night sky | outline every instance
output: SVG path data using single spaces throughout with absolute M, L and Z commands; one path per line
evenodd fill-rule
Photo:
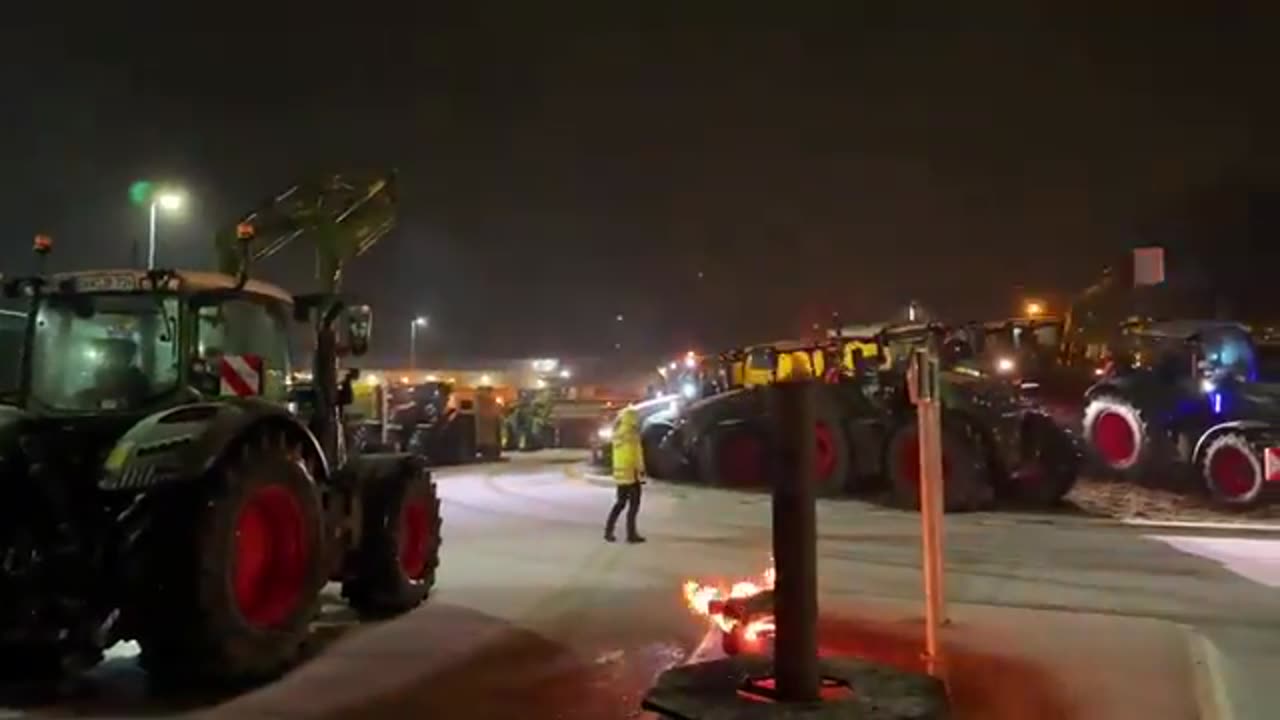
M 145 210 L 128 203 L 127 186 L 139 178 L 173 181 L 188 189 L 192 202 L 184 218 L 161 220 L 161 264 L 207 266 L 213 233 L 296 179 L 346 168 L 399 168 L 402 218 L 396 232 L 349 270 L 348 292 L 374 303 L 380 355 L 404 354 L 410 316 L 432 315 L 428 354 L 457 356 L 601 353 L 620 341 L 628 353 L 645 354 L 794 335 L 836 309 L 846 318 L 874 320 L 916 298 L 958 319 L 1011 313 L 1019 293 L 1070 293 L 1133 244 L 1231 233 L 1259 246 L 1259 208 L 1277 207 L 1280 23 L 1237 3 L 1217 3 L 1220 9 L 1150 17 L 1040 10 L 928 13 L 883 10 L 769 20 L 727 15 L 680 19 L 485 12 L 482 20 L 443 13 L 366 18 L 317 10 L 291 23 L 174 19 L 164 27 L 117 16 L 68 28 L 7 22 L 0 34 L 0 143 L 7 166 L 0 204 L 6 234 L 0 271 L 30 271 L 29 238 L 40 230 L 56 237 L 55 269 L 125 264 L 146 229 Z M 294 290 L 307 290 L 311 261 L 299 247 L 262 273 Z

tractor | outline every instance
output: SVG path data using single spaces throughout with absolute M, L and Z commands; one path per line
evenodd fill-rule
M 887 484 L 893 501 L 907 507 L 919 506 L 918 448 L 914 412 L 906 393 L 906 367 L 912 349 L 928 344 L 944 349 L 947 328 L 930 325 L 882 326 L 873 337 L 834 337 L 822 342 L 781 344 L 748 352 L 746 375 L 776 381 L 792 374 L 820 378 L 815 435 L 819 493 L 829 495 L 877 490 Z M 1044 506 L 1058 501 L 1074 484 L 1079 457 L 1073 438 L 1009 384 L 982 370 L 970 351 L 943 353 L 944 453 L 948 510 L 972 510 L 987 507 L 997 498 Z M 760 384 L 697 401 L 683 410 L 664 446 L 682 460 L 687 473 L 712 484 L 756 485 L 763 482 L 765 449 L 769 441 L 767 401 Z
M 508 409 L 502 423 L 502 441 L 504 450 L 533 451 L 556 446 L 556 429 L 552 419 L 554 404 L 551 388 L 520 389 L 516 400 Z
M 391 435 L 398 440 L 397 446 L 425 457 L 433 464 L 460 464 L 474 461 L 478 456 L 486 460 L 496 460 L 500 455 L 500 412 L 492 388 L 482 387 L 465 397 L 455 392 L 454 385 L 446 382 L 427 382 L 408 388 L 408 397 L 390 407 Z
M 1246 508 L 1274 500 L 1280 493 L 1280 343 L 1239 323 L 1208 320 L 1139 321 L 1123 325 L 1110 345 L 1111 361 L 1086 395 L 1084 431 L 1097 458 L 1109 473 L 1132 480 L 1166 482 L 1194 467 L 1198 482 L 1215 502 L 1229 508 Z
M 391 229 L 394 209 L 389 177 L 363 181 L 334 176 L 289 189 L 237 224 L 222 272 L 133 269 L 19 277 L 5 282 L 5 294 L 28 304 L 18 387 L 0 406 L 0 454 L 5 482 L 0 490 L 0 597 L 0 647 L 7 662 L 6 677 L 47 687 L 96 665 L 107 646 L 132 639 L 141 647 L 141 662 L 153 680 L 240 684 L 275 677 L 297 662 L 327 581 L 339 582 L 346 599 L 361 616 L 380 617 L 406 612 L 422 603 L 434 584 L 440 544 L 439 502 L 432 478 L 419 459 L 407 454 L 347 455 L 342 438 L 342 414 L 355 372 L 339 376 L 339 355 L 359 356 L 367 349 L 372 319 L 368 307 L 345 304 L 336 294 L 341 267 Z M 252 262 L 300 236 L 317 242 L 319 265 L 329 273 L 323 293 L 295 296 L 249 277 Z M 290 322 L 307 322 L 315 336 L 311 386 L 291 387 Z

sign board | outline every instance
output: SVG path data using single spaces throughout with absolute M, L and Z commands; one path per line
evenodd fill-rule
M 1165 260 L 1163 247 L 1155 246 L 1151 247 L 1141 247 L 1133 249 L 1134 269 L 1134 286 L 1138 287 L 1162 284 L 1165 280 Z

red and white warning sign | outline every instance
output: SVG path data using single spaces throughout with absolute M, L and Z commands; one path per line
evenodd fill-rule
M 1264 451 L 1264 476 L 1267 481 L 1280 482 L 1280 447 L 1267 447 Z
M 262 394 L 263 370 L 263 361 L 261 356 L 245 354 L 246 355 L 225 355 L 220 358 L 219 369 L 221 394 L 240 397 L 256 396 Z

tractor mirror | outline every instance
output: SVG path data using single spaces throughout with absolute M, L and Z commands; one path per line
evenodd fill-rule
M 357 305 L 347 308 L 347 343 L 351 354 L 356 356 L 363 355 L 368 349 L 371 337 L 372 311 L 368 305 Z

